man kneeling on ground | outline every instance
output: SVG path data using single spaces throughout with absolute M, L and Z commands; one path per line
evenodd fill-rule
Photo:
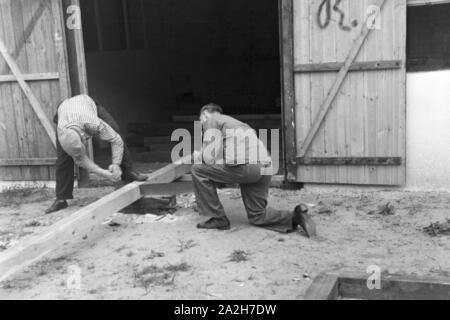
M 113 182 L 117 182 L 121 179 L 126 182 L 139 181 L 144 181 L 148 178 L 136 171 L 129 151 L 119 133 L 119 126 L 110 114 L 102 106 L 98 106 L 88 95 L 79 95 L 64 101 L 59 107 L 54 120 L 57 124 L 57 151 L 56 174 L 56 201 L 46 211 L 46 215 L 69 207 L 66 200 L 73 199 L 74 167 L 75 163 L 89 172 L 105 178 Z M 96 165 L 87 155 L 86 146 L 87 140 L 93 137 L 111 143 L 112 163 L 109 167 L 109 170 L 105 170 Z
M 208 104 L 201 109 L 200 115 L 204 136 L 203 149 L 194 153 L 194 159 L 195 163 L 192 168 L 192 174 L 198 210 L 200 214 L 211 218 L 205 222 L 198 224 L 197 228 L 226 230 L 230 229 L 230 222 L 219 199 L 216 188 L 218 184 L 239 184 L 243 200 L 249 220 L 253 225 L 284 233 L 291 232 L 301 226 L 309 237 L 316 235 L 316 226 L 308 214 L 306 205 L 299 205 L 292 211 L 275 210 L 267 207 L 268 192 L 272 174 L 272 160 L 265 146 L 258 138 L 255 131 L 247 125 L 229 116 L 224 115 L 221 107 L 215 104 Z M 219 133 L 221 134 L 219 139 L 216 138 Z

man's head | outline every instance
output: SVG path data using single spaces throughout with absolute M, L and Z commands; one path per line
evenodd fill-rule
M 58 128 L 58 139 L 61 146 L 65 152 L 75 160 L 75 162 L 79 162 L 86 154 L 85 146 L 79 133 L 75 129 L 67 128 Z
M 212 103 L 206 104 L 208 105 L 203 106 L 200 112 L 200 121 L 203 123 L 207 121 L 212 115 L 217 114 L 221 114 L 223 113 L 223 109 L 218 104 Z

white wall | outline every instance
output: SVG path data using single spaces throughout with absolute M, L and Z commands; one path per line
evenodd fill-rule
M 450 190 L 450 71 L 434 71 L 432 72 L 409 73 L 407 80 L 407 189 L 415 189 L 437 190 L 441 189 Z

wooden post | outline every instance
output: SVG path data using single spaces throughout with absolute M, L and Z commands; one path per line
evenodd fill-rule
M 82 27 L 81 14 L 78 18 L 80 19 L 79 24 L 80 28 L 68 28 L 66 25 L 66 43 L 68 55 L 69 75 L 73 96 L 81 94 L 88 94 L 88 83 L 83 34 Z M 79 168 L 78 173 L 78 187 L 89 187 L 89 173 L 82 168 Z M 67 11 L 70 6 L 74 6 L 78 7 L 81 13 L 80 0 L 63 0 L 64 12 L 65 14 L 69 14 Z M 88 143 L 88 154 L 89 158 L 94 159 L 93 145 L 91 140 Z
M 294 23 L 293 0 L 279 0 L 280 30 L 281 69 L 282 99 L 282 128 L 283 126 L 282 144 L 284 152 L 285 169 L 286 181 L 295 181 L 297 168 L 295 164 L 296 150 L 295 115 L 294 60 Z

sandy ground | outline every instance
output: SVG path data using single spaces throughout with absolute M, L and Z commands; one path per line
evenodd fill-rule
M 313 206 L 311 212 L 318 226 L 319 237 L 308 240 L 301 231 L 290 234 L 279 234 L 249 225 L 238 189 L 224 189 L 219 192 L 233 225 L 230 231 L 200 231 L 194 226 L 203 219 L 190 207 L 193 195 L 179 197 L 180 208 L 170 216 L 112 214 L 116 225 L 101 225 L 82 242 L 70 244 L 42 261 L 0 285 L 0 299 L 278 299 L 302 299 L 315 276 L 324 271 L 337 270 L 365 272 L 368 266 L 377 265 L 385 272 L 413 275 L 450 276 L 450 236 L 445 235 L 433 237 L 424 232 L 423 228 L 435 222 L 445 222 L 450 216 L 450 193 L 440 193 L 385 191 L 366 191 L 303 190 L 295 191 L 271 190 L 270 202 L 272 206 L 281 209 L 292 209 L 298 202 L 305 202 Z M 0 207 L 0 238 L 4 244 L 44 229 L 52 223 L 109 192 L 111 188 L 76 190 L 76 199 L 70 208 L 59 214 L 44 216 L 42 212 L 51 202 L 52 190 L 46 190 L 47 197 L 41 195 L 23 204 L 10 204 L 6 207 Z

